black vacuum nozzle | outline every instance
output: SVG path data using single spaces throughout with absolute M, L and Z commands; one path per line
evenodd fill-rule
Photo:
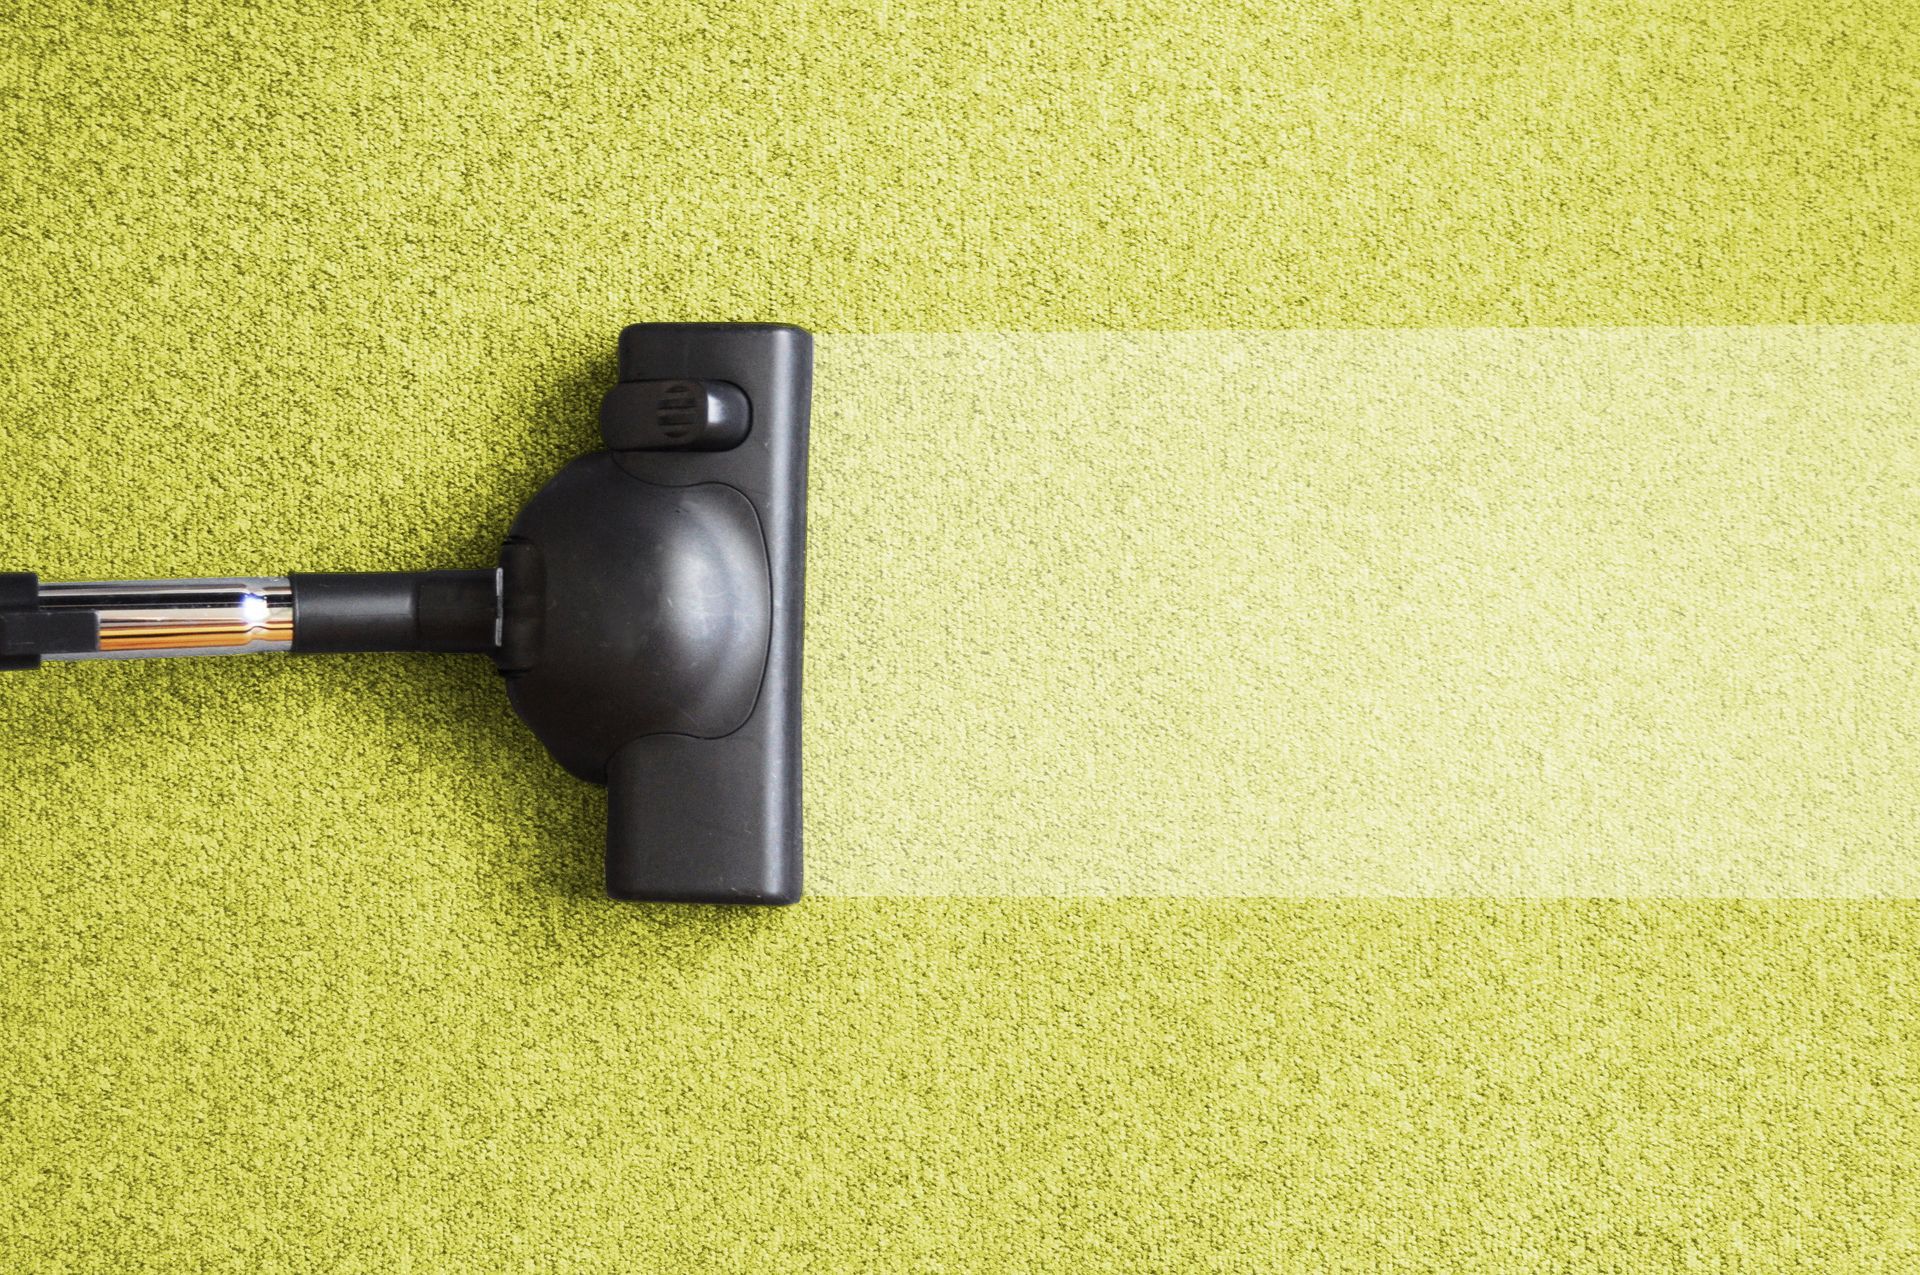
M 792 326 L 632 325 L 620 334 L 619 383 L 602 402 L 601 425 L 609 449 L 573 461 L 530 501 L 510 528 L 502 559 L 504 636 L 501 663 L 515 710 L 570 773 L 608 786 L 607 884 L 615 897 L 675 901 L 787 903 L 800 896 L 799 691 L 806 453 L 813 349 L 808 334 Z
M 481 570 L 43 585 L 32 574 L 0 574 L 0 670 L 55 660 L 270 651 L 317 652 L 419 650 L 489 654 L 501 669 L 513 708 L 569 773 L 608 787 L 607 888 L 615 898 L 651 901 L 786 904 L 800 895 L 799 706 L 806 472 L 812 365 L 811 337 L 801 329 L 778 325 L 636 324 L 620 333 L 618 382 L 601 405 L 604 449 L 573 461 L 530 501 L 509 529 L 497 568 Z

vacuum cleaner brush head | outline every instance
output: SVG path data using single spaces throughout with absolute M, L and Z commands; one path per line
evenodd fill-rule
M 510 527 L 496 567 L 478 570 L 42 585 L 32 573 L 0 573 L 0 669 L 29 669 L 49 660 L 290 651 L 294 653 L 413 650 L 488 654 L 499 667 L 515 711 L 569 773 L 608 788 L 606 887 L 616 899 L 782 905 L 800 897 L 799 718 L 806 468 L 812 372 L 812 339 L 801 329 L 779 325 L 635 324 L 619 336 L 619 383 L 604 396 L 600 418 L 605 449 L 575 459 L 534 496 Z

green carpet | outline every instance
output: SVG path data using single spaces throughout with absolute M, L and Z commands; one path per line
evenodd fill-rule
M 816 898 L 777 914 L 634 908 L 597 898 L 599 798 L 546 763 L 477 661 L 377 658 L 68 666 L 0 682 L 0 1270 L 1904 1270 L 1920 1264 L 1920 909 L 1902 900 Z M 513 509 L 563 460 L 588 445 L 618 325 L 638 319 L 778 319 L 845 334 L 1910 324 L 1920 320 L 1920 38 L 1904 4 L 912 6 L 11 6 L 0 41 L 0 288 L 0 566 L 68 579 L 484 564 Z M 1035 602 L 1059 577 L 982 569 L 996 504 L 953 499 L 958 471 L 874 446 L 824 409 L 816 433 L 808 666 L 808 826 L 821 862 L 875 834 L 964 861 L 989 825 L 1002 856 L 1162 828 L 1229 853 L 1285 791 L 1225 749 L 1200 773 L 1085 771 L 1113 800 L 1038 804 L 1015 704 L 1032 670 L 1008 656 L 1001 686 L 904 679 L 934 656 L 908 618 L 945 583 L 959 615 L 1028 616 L 1034 650 L 1106 650 Z M 1823 594 L 1874 609 L 1782 616 L 1749 689 L 1819 722 L 1821 769 L 1776 770 L 1778 740 L 1707 741 L 1677 718 L 1591 765 L 1641 775 L 1639 816 L 1697 797 L 1665 777 L 1709 754 L 1772 784 L 1724 819 L 1779 823 L 1781 850 L 1913 852 L 1910 794 L 1863 781 L 1913 773 L 1912 564 L 1886 535 L 1914 505 L 1916 434 L 1893 421 L 1769 472 L 1848 476 L 1805 492 L 1806 522 L 1845 548 Z M 1327 665 L 1286 693 L 1297 757 L 1372 757 L 1378 722 L 1311 708 L 1316 677 L 1362 689 L 1393 646 L 1390 627 L 1356 666 Z M 1393 817 L 1430 816 L 1435 785 L 1302 794 L 1364 856 L 1392 852 Z M 1798 569 L 1792 487 L 1759 491 L 1738 543 Z M 1485 827 L 1510 832 L 1553 808 L 1548 770 L 1495 774 Z M 1038 497 L 1013 502 L 1098 542 L 1115 506 Z M 989 459 L 1012 487 L 1058 450 L 1019 435 Z M 1119 606 L 1101 637 L 1117 676 L 1148 620 Z M 1836 703 L 1809 661 L 1856 653 L 1870 670 Z M 1075 739 L 1071 707 L 1044 717 L 1063 743 L 1114 759 L 1111 738 Z M 946 721 L 995 769 L 954 773 Z M 1442 754 L 1452 718 L 1397 722 Z M 1107 568 L 1082 546 L 1059 569 L 1086 583 Z M 1150 536 L 1127 547 L 1154 571 L 1176 559 Z M 996 667 L 977 644 L 954 667 Z

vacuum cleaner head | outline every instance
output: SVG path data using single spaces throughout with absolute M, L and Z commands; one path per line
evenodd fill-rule
M 497 567 L 482 570 L 46 585 L 29 573 L 0 574 L 0 668 L 36 668 L 41 660 L 194 654 L 424 650 L 488 654 L 497 663 L 515 711 L 569 773 L 608 788 L 607 889 L 617 899 L 782 905 L 801 895 L 799 686 L 803 595 L 805 471 L 811 390 L 812 340 L 802 329 L 776 325 L 639 324 L 621 332 L 618 382 L 602 400 L 603 449 L 575 459 L 535 495 L 509 528 Z

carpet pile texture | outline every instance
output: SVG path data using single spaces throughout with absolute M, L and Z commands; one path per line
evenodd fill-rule
M 1897 1270 L 1920 1260 L 1920 909 L 1901 899 L 820 897 L 772 914 L 628 907 L 598 897 L 600 795 L 565 778 L 514 723 L 483 661 L 401 656 L 72 665 L 0 680 L 0 1266 L 7 1270 Z M 1898 0 L 1533 4 L 659 3 L 9 6 L 0 28 L 0 436 L 0 566 L 70 580 L 484 565 L 519 503 L 590 440 L 619 325 L 642 319 L 781 320 L 849 341 L 855 334 L 1905 325 L 1920 321 L 1920 29 Z M 956 615 L 1029 617 L 1032 651 L 1111 652 L 1081 673 L 1157 720 L 1126 653 L 1163 635 L 1120 599 L 1096 636 L 1035 602 L 1059 577 L 984 570 L 970 546 L 1035 543 L 1082 584 L 1108 578 L 1125 471 L 1072 471 L 1091 499 L 1037 499 L 1055 442 L 1017 433 L 993 456 L 1021 523 L 928 477 L 927 450 L 877 448 L 824 409 L 816 424 L 813 578 L 808 618 L 808 816 L 816 855 L 876 832 L 963 859 L 990 825 L 1000 855 L 1045 857 L 1089 829 L 1136 845 L 1161 827 L 1228 857 L 1282 793 L 1232 749 L 1183 753 L 1183 771 L 1072 766 L 1022 740 L 1020 656 L 956 640 L 955 667 L 1000 668 L 1010 684 L 908 676 L 936 655 L 897 598 L 950 597 Z M 1822 761 L 1721 818 L 1780 822 L 1781 852 L 1914 854 L 1910 793 L 1862 782 L 1915 773 L 1912 559 L 1841 537 L 1857 610 L 1795 615 L 1775 679 L 1741 683 L 1822 723 Z M 1914 505 L 1916 433 L 1886 420 L 1831 442 L 1866 511 L 1851 525 L 1831 484 L 1809 489 L 1819 529 L 1895 530 Z M 1307 794 L 1363 856 L 1386 856 L 1444 783 L 1406 761 L 1410 787 Z M 1712 751 L 1683 721 L 1661 721 L 1638 754 L 1583 757 L 1660 812 L 1663 775 Z M 1366 758 L 1377 721 L 1326 711 L 1293 685 L 1295 756 Z M 1860 655 L 1857 704 L 1793 679 L 1795 652 Z M 1551 814 L 1552 772 L 1494 774 L 1492 796 Z M 1795 750 L 1761 732 L 1726 764 L 1778 779 Z M 1038 710 L 1065 748 L 1120 755 L 1066 727 L 1109 717 L 1071 704 Z M 1174 563 L 1155 521 L 1149 504 L 1124 541 L 1142 563 Z M 1746 528 L 1789 534 L 1796 493 L 1774 489 Z M 1078 788 L 1048 808 L 1023 769 L 1038 755 Z M 1371 607 L 1404 557 L 1384 552 L 1354 575 Z M 1441 686 L 1495 686 L 1500 669 L 1459 665 Z M 1332 671 L 1346 693 L 1369 686 L 1379 663 Z M 1366 501 L 1341 505 L 1363 547 Z M 1528 826 L 1481 806 L 1487 830 Z M 1408 605 L 1447 604 L 1429 579 Z

